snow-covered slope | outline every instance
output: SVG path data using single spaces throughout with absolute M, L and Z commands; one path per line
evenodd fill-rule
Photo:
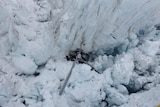
M 131 0 L 53 0 L 1 0 L 0 3 L 0 106 L 5 107 L 106 107 L 107 105 L 110 107 L 129 107 L 154 107 L 160 103 L 160 93 L 159 89 L 160 79 L 160 8 L 160 0 L 145 0 L 141 1 Z M 91 67 L 86 64 L 82 64 L 76 63 L 71 76 L 63 94 L 60 97 L 59 92 L 66 77 L 71 68 L 73 62 L 65 59 L 66 56 L 70 50 L 75 50 L 79 48 L 89 55 L 89 65 L 93 66 L 100 74 L 91 69 Z

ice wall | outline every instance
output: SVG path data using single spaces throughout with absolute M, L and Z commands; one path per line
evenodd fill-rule
M 159 18 L 159 6 L 160 2 L 157 0 L 148 0 L 138 1 L 138 2 L 134 0 L 97 0 L 68 0 L 69 4 L 69 6 L 67 5 L 67 1 L 60 0 L 56 0 L 54 4 L 54 8 L 63 9 L 62 7 L 67 10 L 63 16 L 62 17 L 62 21 L 63 21 L 60 25 L 59 33 L 60 31 L 60 33 L 57 38 L 57 43 L 61 49 L 72 49 L 81 48 L 85 50 L 85 51 L 89 51 L 96 50 L 101 48 L 106 50 L 110 48 L 112 48 L 125 42 L 125 40 L 131 33 L 135 33 L 147 26 L 151 26 L 159 21 L 158 16 Z M 53 3 L 51 0 L 49 1 Z M 66 5 L 67 8 L 65 8 Z
M 118 46 L 128 43 L 128 37 L 132 34 L 134 34 L 145 28 L 153 25 L 159 23 L 159 14 L 160 4 L 159 0 L 144 0 L 142 1 L 128 0 L 67 0 L 29 0 L 8 0 L 0 2 L 1 6 L 0 13 L 1 14 L 0 19 L 0 55 L 8 55 L 8 54 L 13 56 L 17 55 L 21 55 L 27 57 L 31 59 L 38 65 L 44 64 L 52 55 L 58 58 L 64 56 L 68 51 L 72 49 L 81 48 L 87 52 L 100 49 L 107 50 L 111 49 Z M 123 49 L 124 51 L 126 47 L 124 45 Z

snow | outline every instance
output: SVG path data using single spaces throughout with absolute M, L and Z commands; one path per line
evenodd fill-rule
M 159 46 L 160 46 L 160 42 L 159 41 L 152 41 L 152 42 L 151 41 L 146 41 L 143 46 L 141 48 L 142 51 L 147 55 L 148 55 L 148 56 L 153 57 L 155 56 L 155 54 L 157 54 L 159 50 L 160 51 Z M 152 49 L 154 49 L 153 51 Z M 152 51 L 150 51 L 151 49 Z M 144 47 L 144 46 L 146 46 Z M 146 47 L 146 48 L 145 48 Z
M 120 93 L 113 89 L 111 89 L 106 93 L 108 94 L 107 97 L 108 95 L 107 101 L 110 102 L 111 107 L 113 105 L 114 105 L 118 106 L 123 104 L 127 102 L 127 98 Z
M 128 98 L 129 102 L 128 100 L 129 103 L 125 104 L 122 106 L 120 107 L 129 107 L 127 106 L 134 107 L 143 107 L 141 106 L 146 107 L 155 107 L 159 105 L 160 99 L 158 99 L 159 95 L 160 95 L 160 91 L 158 90 L 160 87 L 159 85 L 153 88 L 147 92 L 142 93 L 138 93 L 139 95 L 138 96 L 135 94 L 131 95 L 129 99 Z
M 9 42 L 9 38 L 4 35 L 7 35 L 9 27 L 9 15 L 7 11 L 6 12 L 5 8 L 3 8 L 0 4 L 0 15 L 1 13 L 0 18 L 0 40 L 1 38 L 0 45 L 0 51 L 1 49 L 0 55 L 6 55 L 7 53 L 10 49 Z
M 160 104 L 160 50 L 160 32 L 159 30 L 160 0 L 145 0 L 141 1 L 129 0 L 56 0 L 1 0 L 0 3 L 0 107 L 106 107 L 107 105 L 110 107 L 154 107 Z M 67 61 L 65 57 L 70 50 L 75 50 L 79 48 L 89 55 L 89 62 L 83 64 L 77 63 L 74 67 L 71 75 L 62 95 L 58 94 L 72 66 L 73 61 Z M 91 70 L 94 66 L 95 70 Z M 99 73 L 95 72 L 96 69 Z
M 119 61 L 116 61 L 114 66 L 113 67 L 112 73 L 112 77 L 114 81 L 115 84 L 128 84 L 131 76 L 132 74 L 133 68 L 134 70 L 134 65 L 132 55 L 128 54 L 123 56 L 119 59 L 117 60 Z
M 12 60 L 13 64 L 20 72 L 21 73 L 27 74 L 31 74 L 35 73 L 36 69 L 37 69 L 37 65 L 34 63 L 32 59 L 24 56 L 14 56 Z

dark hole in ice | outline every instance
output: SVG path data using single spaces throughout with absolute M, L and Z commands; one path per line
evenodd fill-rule
M 108 107 L 109 105 L 109 103 L 105 100 L 101 100 L 100 104 L 101 103 L 102 104 L 103 102 L 103 106 L 101 107 Z
M 40 75 L 40 73 L 39 72 L 35 72 L 33 75 L 36 77 Z
M 60 79 L 60 81 L 64 81 L 64 79 Z
M 143 30 L 139 30 L 139 35 L 144 35 L 145 33 L 145 31 Z
M 154 26 L 156 29 L 156 30 L 160 30 L 160 24 L 158 24 Z
M 32 76 L 36 77 L 40 75 L 40 73 L 38 72 L 36 72 L 32 74 L 19 73 L 15 73 L 15 75 L 20 76 L 28 77 Z
M 38 69 L 44 68 L 46 64 L 46 62 L 40 65 L 38 65 Z
M 84 52 L 82 49 L 71 50 L 71 51 L 69 51 L 68 55 L 66 56 L 66 58 L 68 61 L 74 61 L 77 60 L 79 63 L 84 63 L 84 61 L 88 62 L 89 61 L 89 54 Z M 78 55 L 80 55 L 80 58 L 78 58 Z M 78 58 L 78 59 L 77 58 Z
M 119 54 L 120 54 L 120 52 L 119 47 L 115 47 L 112 54 L 110 55 L 115 56 Z
M 15 75 L 18 75 L 18 73 L 15 73 Z
M 148 82 L 141 84 L 140 82 L 136 81 L 136 78 L 132 78 L 132 80 L 131 78 L 128 85 L 121 84 L 124 85 L 126 87 L 129 93 L 129 95 L 133 93 L 137 93 L 143 90 L 143 91 L 147 89 L 143 88 L 148 84 L 152 83 L 153 82 Z
M 25 100 L 24 100 L 21 102 L 25 105 L 27 105 Z
M 67 60 L 70 61 L 75 61 L 77 64 L 77 62 L 81 64 L 83 64 L 83 63 L 88 65 L 92 68 L 90 69 L 93 70 L 97 72 L 99 74 L 101 73 L 95 69 L 92 65 L 88 63 L 90 60 L 90 54 L 89 54 L 85 52 L 81 49 L 75 49 L 77 50 L 73 50 L 69 51 L 68 55 L 66 57 Z
M 22 54 L 22 56 L 27 56 L 24 54 Z
M 129 95 L 133 93 L 136 93 L 141 90 L 139 89 L 135 89 L 134 87 L 128 86 L 125 85 L 126 89 L 127 88 Z
M 105 55 L 110 56 L 108 55 L 116 56 L 122 54 L 122 53 L 127 51 L 127 48 L 123 48 L 124 44 L 122 44 L 124 43 L 120 44 L 112 48 L 105 49 L 101 49 L 95 50 L 88 52 L 88 53 L 83 51 L 83 50 L 78 48 L 75 50 L 73 50 L 69 51 L 68 55 L 66 55 L 66 59 L 69 61 L 73 61 L 77 60 L 77 59 L 76 59 L 79 54 L 80 54 L 81 58 L 78 58 L 78 60 L 79 63 L 84 63 L 84 61 L 86 62 L 90 62 L 88 61 L 93 62 L 98 56 L 103 55 Z
M 106 49 L 99 49 L 95 51 L 89 52 L 89 61 L 91 61 L 91 62 L 95 60 L 93 59 L 95 59 L 99 56 L 104 56 L 102 55 L 110 56 L 110 55 L 115 57 L 116 56 L 122 54 L 122 53 L 127 51 L 127 45 L 126 48 L 123 48 L 124 44 L 122 44 L 124 43 L 120 44 L 114 47 Z

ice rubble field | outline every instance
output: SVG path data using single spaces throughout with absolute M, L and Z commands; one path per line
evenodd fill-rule
M 160 0 L 85 0 L 5 0 L 1 0 L 0 3 L 0 107 L 108 107 L 155 107 L 160 104 L 160 5 Z M 96 73 L 91 67 L 85 64 L 76 64 L 74 68 L 71 76 L 63 94 L 60 97 L 59 92 L 67 75 L 70 70 L 73 63 L 72 61 L 67 61 L 65 58 L 69 51 L 77 49 L 77 48 L 81 48 L 87 53 L 91 53 L 90 55 L 92 59 L 88 62 L 98 70 L 101 74 Z

